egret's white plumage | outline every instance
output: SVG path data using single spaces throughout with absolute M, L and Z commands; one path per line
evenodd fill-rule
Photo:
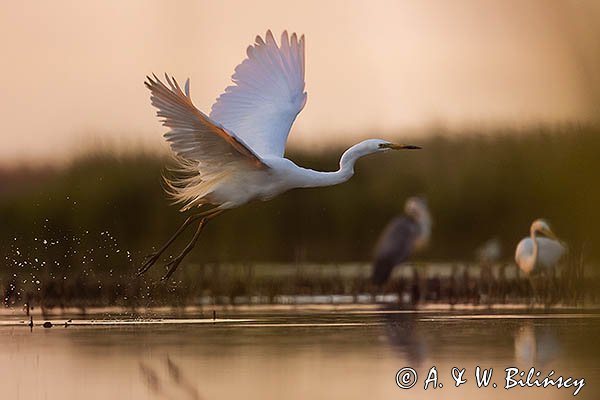
M 236 85 L 228 86 L 212 107 L 210 118 L 217 121 L 240 138 L 257 154 L 262 157 L 282 157 L 289 132 L 296 117 L 306 104 L 307 94 L 305 90 L 305 68 L 304 53 L 305 41 L 303 36 L 298 40 L 295 33 L 289 38 L 285 30 L 281 37 L 281 44 L 279 48 L 273 36 L 268 30 L 265 41 L 258 35 L 254 45 L 247 48 L 247 58 L 235 68 L 232 80 Z
M 548 271 L 556 267 L 566 252 L 567 249 L 565 245 L 559 241 L 550 228 L 547 222 L 541 219 L 537 219 L 532 224 L 530 228 L 530 236 L 521 240 L 517 246 L 515 254 L 515 260 L 520 269 L 527 274 L 534 272 Z M 539 237 L 538 234 L 542 234 L 549 237 Z
M 191 101 L 188 79 L 182 91 L 175 79 L 165 76 L 166 85 L 155 76 L 147 79 L 146 86 L 151 90 L 151 102 L 158 110 L 157 114 L 169 130 L 165 136 L 176 156 L 176 177 L 166 179 L 167 189 L 176 202 L 182 204 L 182 211 L 209 204 L 219 211 L 238 207 L 252 200 L 268 200 L 283 192 L 295 188 L 336 185 L 347 180 L 353 175 L 355 162 L 362 156 L 392 149 L 414 149 L 418 146 L 398 145 L 379 139 L 369 139 L 351 147 L 341 157 L 339 170 L 334 172 L 321 172 L 303 168 L 283 157 L 288 134 L 296 117 L 305 105 L 307 97 L 304 80 L 304 37 L 298 38 L 283 32 L 279 46 L 269 30 L 264 39 L 257 37 L 254 45 L 247 48 L 247 58 L 236 68 L 232 78 L 233 82 L 217 100 L 208 116 L 196 108 Z M 142 272 L 146 271 L 190 222 L 186 222 L 174 237 L 145 263 Z M 180 257 L 175 258 L 168 275 L 175 269 L 197 238 L 197 234 Z M 202 216 L 198 233 L 208 218 L 217 215 Z

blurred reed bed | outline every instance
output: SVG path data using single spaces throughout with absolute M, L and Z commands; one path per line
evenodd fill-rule
M 253 265 L 272 263 L 345 265 L 350 262 L 368 263 L 377 236 L 391 217 L 401 212 L 405 198 L 418 193 L 427 197 L 435 221 L 432 244 L 416 261 L 466 263 L 474 259 L 475 248 L 491 237 L 498 237 L 504 246 L 504 264 L 511 265 L 514 246 L 527 233 L 530 222 L 537 217 L 548 218 L 557 234 L 571 245 L 571 253 L 587 277 L 595 275 L 599 258 L 597 229 L 599 222 L 600 189 L 597 184 L 600 167 L 600 128 L 593 126 L 567 126 L 516 132 L 510 130 L 456 135 L 446 134 L 410 140 L 424 147 L 420 152 L 391 153 L 358 161 L 355 178 L 346 184 L 325 189 L 292 191 L 266 203 L 256 203 L 225 214 L 207 226 L 199 244 L 176 277 L 176 285 L 155 284 L 155 280 L 163 271 L 159 268 L 146 280 L 133 277 L 145 255 L 168 238 L 185 218 L 163 195 L 160 177 L 169 158 L 147 153 L 86 152 L 64 168 L 13 168 L 0 171 L 0 263 L 0 291 L 10 294 L 8 303 L 47 299 L 56 303 L 105 304 L 155 301 L 184 302 L 203 294 L 214 296 L 263 295 L 268 297 L 305 291 L 313 293 L 357 293 L 370 290 L 367 275 L 342 278 L 300 272 L 284 276 L 263 276 L 256 280 L 243 275 L 205 277 L 209 269 L 222 264 Z M 343 148 L 318 151 L 296 149 L 287 155 L 298 164 L 317 169 L 335 170 Z M 570 293 L 584 282 L 580 271 L 572 278 L 560 280 Z M 386 291 L 404 291 L 392 285 Z
M 597 288 L 600 282 L 596 275 L 576 280 L 564 273 L 553 277 L 534 276 L 530 279 L 519 274 L 513 264 L 499 264 L 491 266 L 458 263 L 440 264 L 411 263 L 400 268 L 384 287 L 375 287 L 370 283 L 370 264 L 213 264 L 193 264 L 169 282 L 134 277 L 130 274 L 101 274 L 64 280 L 40 277 L 37 283 L 10 281 L 3 293 L 5 307 L 13 309 L 21 308 L 24 314 L 88 313 L 97 307 L 131 311 L 167 307 L 182 309 L 189 306 L 196 307 L 256 305 L 354 304 L 375 303 L 394 307 L 413 308 L 432 305 L 506 307 L 527 306 L 533 308 L 542 307 L 597 307 L 599 301 Z

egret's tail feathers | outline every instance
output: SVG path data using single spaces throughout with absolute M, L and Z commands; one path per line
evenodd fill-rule
M 200 206 L 210 203 L 209 197 L 210 195 L 221 178 L 220 174 L 200 173 L 200 162 L 178 156 L 174 156 L 173 166 L 167 168 L 163 174 L 164 189 L 167 194 L 172 200 L 174 204 L 183 204 L 181 211 L 186 211 L 196 206 Z
M 185 211 L 191 207 L 191 204 L 194 200 L 187 189 L 191 185 L 200 185 L 202 181 L 198 172 L 197 161 L 191 160 L 176 156 L 173 156 L 174 161 L 171 166 L 166 167 L 162 175 L 163 184 L 163 188 L 171 200 L 173 204 L 184 204 L 180 211 Z

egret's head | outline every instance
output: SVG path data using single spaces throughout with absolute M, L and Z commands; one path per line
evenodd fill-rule
M 372 154 L 391 150 L 414 149 L 420 149 L 420 147 L 418 146 L 402 144 L 396 144 L 385 140 L 377 139 L 368 139 L 356 144 L 348 149 L 342 156 L 340 162 L 340 166 L 349 165 L 354 165 L 354 163 L 358 158 Z
M 413 145 L 402 144 L 398 144 L 390 142 L 386 140 L 378 139 L 369 139 L 361 142 L 354 146 L 353 147 L 360 152 L 366 154 L 381 152 L 392 150 L 402 150 L 406 149 L 410 150 L 415 149 L 421 149 L 421 147 Z
M 536 232 L 540 233 L 552 239 L 557 240 L 558 240 L 557 236 L 554 233 L 550 227 L 549 223 L 546 220 L 542 219 L 536 219 L 532 224 L 530 229 L 531 233 Z
M 421 149 L 421 147 L 415 145 L 403 144 L 398 144 L 383 140 L 378 139 L 374 139 L 374 145 L 378 146 L 377 147 L 377 150 L 381 151 L 394 150 L 410 150 Z

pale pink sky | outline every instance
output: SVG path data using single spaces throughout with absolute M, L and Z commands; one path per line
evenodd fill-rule
M 593 0 L 539 0 L 291 1 L 271 0 L 235 1 L 123 1 L 119 0 L 77 1 L 52 0 L 47 2 L 29 1 L 5 3 L 0 12 L 2 146 L 0 150 L 0 165 L 17 160 L 52 160 L 93 145 L 112 143 L 158 148 L 163 147 L 162 129 L 154 116 L 143 81 L 146 74 L 168 72 L 183 80 L 190 76 L 193 101 L 201 109 L 209 112 L 211 104 L 228 83 L 235 66 L 242 60 L 255 35 L 270 29 L 278 35 L 285 29 L 307 35 L 306 74 L 308 102 L 292 130 L 291 141 L 294 145 L 329 143 L 423 129 L 438 123 L 453 128 L 506 124 L 517 126 L 541 122 L 598 121 L 600 94 L 600 3 Z

